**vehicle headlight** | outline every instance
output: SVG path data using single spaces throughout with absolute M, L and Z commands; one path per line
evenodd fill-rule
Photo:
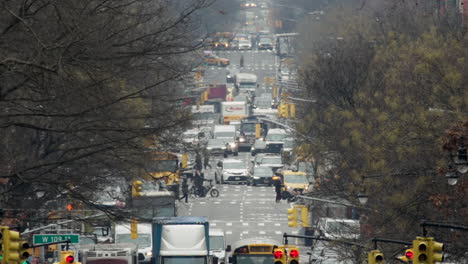
M 233 148 L 237 147 L 236 146 L 236 143 L 230 143 L 230 147 Z
M 259 137 L 261 138 L 258 138 L 258 140 L 262 140 L 263 142 L 264 138 L 263 137 Z
M 225 148 L 227 147 L 222 147 L 223 150 L 227 149 Z
M 256 176 L 255 176 L 252 178 L 257 180 L 261 178 L 257 176 Z
M 145 255 L 148 256 L 152 256 L 152 251 L 148 251 L 150 252 L 146 252 Z
M 245 142 L 245 138 L 242 137 L 238 140 L 241 142 Z
M 207 147 L 207 150 L 212 150 L 212 147 Z
M 289 186 L 286 186 L 286 189 L 289 190 L 293 190 L 293 187 Z

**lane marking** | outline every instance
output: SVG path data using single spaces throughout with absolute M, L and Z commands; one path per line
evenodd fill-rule
M 232 222 L 228 222 L 227 224 L 226 222 L 226 226 L 232 226 Z

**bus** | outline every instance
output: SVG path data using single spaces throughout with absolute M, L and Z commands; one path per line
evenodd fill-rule
M 229 263 L 236 264 L 272 264 L 274 260 L 274 254 L 273 256 L 274 249 L 278 248 L 279 243 L 274 240 L 266 238 L 251 238 L 247 239 L 244 239 L 237 242 L 232 245 L 227 247 L 227 251 L 233 251 L 229 257 Z
M 176 154 L 168 152 L 158 152 L 150 151 L 146 153 L 144 170 L 142 174 L 142 179 L 149 181 L 155 180 L 158 181 L 164 181 L 168 190 L 174 192 L 177 198 L 178 194 L 180 182 L 180 162 L 178 157 Z

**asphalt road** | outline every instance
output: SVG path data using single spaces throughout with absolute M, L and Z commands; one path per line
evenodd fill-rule
M 178 203 L 178 215 L 185 216 L 206 216 L 210 222 L 210 228 L 221 229 L 226 233 L 227 244 L 231 244 L 241 239 L 250 238 L 268 238 L 276 240 L 279 244 L 283 243 L 283 233 L 298 234 L 299 228 L 288 228 L 287 209 L 293 206 L 285 201 L 276 204 L 274 187 L 262 186 L 230 185 L 217 185 L 221 197 L 215 198 L 208 197 L 200 198 L 191 198 L 188 203 Z M 253 73 L 257 75 L 259 86 L 255 94 L 271 93 L 271 85 L 264 83 L 265 78 L 275 78 L 279 63 L 274 51 L 261 50 L 253 46 L 252 50 L 234 50 L 216 51 L 217 56 L 230 59 L 230 65 L 226 67 L 211 66 L 206 68 L 203 80 L 205 84 L 226 83 L 226 76 L 228 72 L 238 72 Z M 261 30 L 273 31 L 268 24 L 268 10 L 255 8 L 241 12 L 240 16 L 245 16 L 239 21 L 250 21 L 249 25 L 240 25 L 236 27 L 241 32 L 251 32 Z M 241 152 L 237 158 L 251 164 L 252 158 L 248 152 Z M 306 263 L 307 256 L 305 248 L 300 249 L 301 263 Z M 206 178 L 212 177 L 212 171 L 205 171 Z M 290 244 L 298 244 L 297 239 L 290 239 Z M 214 169 L 216 161 L 213 157 L 210 161 Z M 244 64 L 242 68 L 240 62 L 242 55 L 244 59 Z

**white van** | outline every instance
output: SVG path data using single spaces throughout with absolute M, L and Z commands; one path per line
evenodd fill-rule
M 236 127 L 233 125 L 216 125 L 214 128 L 214 134 L 213 132 L 214 138 L 220 138 L 235 139 L 236 135 Z
M 349 219 L 327 218 L 320 218 L 317 224 L 316 230 L 320 236 L 327 238 L 336 239 L 359 239 L 360 235 L 360 222 L 357 220 Z
M 227 264 L 226 257 L 226 243 L 224 231 L 223 231 L 219 229 L 210 229 L 209 232 L 210 255 L 217 258 L 218 260 L 217 264 Z M 212 262 L 215 263 L 215 261 Z
M 139 264 L 140 263 L 150 263 L 152 255 L 152 227 L 150 223 L 138 223 L 137 228 L 138 238 L 134 239 L 131 238 L 130 225 L 129 223 L 121 223 L 115 225 L 115 243 L 129 243 L 138 245 L 138 251 L 139 259 L 143 259 L 142 256 L 144 256 L 144 260 L 140 260 Z

